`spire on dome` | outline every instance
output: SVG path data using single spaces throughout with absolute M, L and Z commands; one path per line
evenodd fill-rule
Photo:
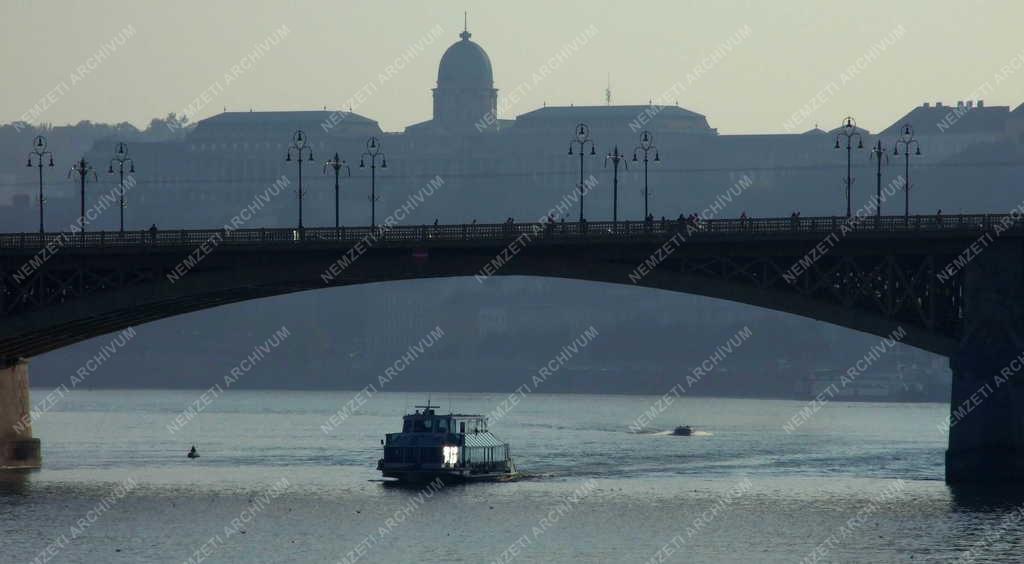
M 464 31 L 460 35 L 461 40 L 467 40 L 471 37 L 471 33 L 468 32 L 468 12 L 464 12 Z

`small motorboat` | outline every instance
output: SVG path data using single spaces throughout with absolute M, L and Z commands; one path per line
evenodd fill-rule
M 688 436 L 692 435 L 692 428 L 689 426 L 682 425 L 684 426 L 678 426 L 673 430 L 672 435 L 677 436 Z
M 197 450 L 194 444 L 190 450 L 187 454 L 187 458 L 192 459 L 199 458 L 200 456 L 197 451 Z

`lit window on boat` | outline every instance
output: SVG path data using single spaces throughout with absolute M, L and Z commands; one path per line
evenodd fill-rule
M 444 464 L 447 466 L 455 466 L 458 464 L 459 454 L 459 446 L 443 446 L 443 452 Z

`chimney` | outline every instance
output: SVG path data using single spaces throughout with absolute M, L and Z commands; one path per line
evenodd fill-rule
M 943 103 L 941 101 L 937 101 L 935 105 L 937 108 L 941 108 L 943 107 Z
M 960 101 L 957 101 L 957 108 L 961 108 L 965 105 L 964 104 L 962 100 L 958 100 Z
M 966 107 L 969 108 L 973 108 L 974 104 L 975 103 L 971 100 L 968 100 L 966 103 Z
M 923 105 L 924 108 L 928 108 L 930 107 L 930 103 L 928 102 L 924 102 Z
M 978 108 L 984 108 L 984 100 L 978 100 L 977 105 Z

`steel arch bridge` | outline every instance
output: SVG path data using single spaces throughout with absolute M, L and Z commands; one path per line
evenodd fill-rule
M 886 336 L 899 326 L 907 331 L 906 343 L 943 355 L 954 351 L 962 331 L 962 270 L 942 274 L 973 241 L 997 228 L 1007 216 L 889 217 L 849 221 L 839 217 L 648 222 L 409 226 L 386 228 L 212 230 L 114 233 L 0 234 L 0 359 L 28 358 L 101 334 L 154 320 L 244 300 L 334 286 L 435 277 L 505 275 L 545 276 L 641 286 L 719 298 L 791 313 L 874 334 Z M 1002 235 L 1019 237 L 1024 231 L 1012 227 Z
M 150 321 L 245 300 L 336 286 L 438 277 L 508 275 L 554 277 L 639 286 L 719 298 L 786 312 L 881 336 L 903 334 L 902 342 L 949 357 L 954 376 L 945 479 L 949 482 L 1024 482 L 1024 385 L 1019 382 L 993 390 L 991 380 L 1024 356 L 1024 227 L 1007 214 L 855 218 L 834 217 L 641 222 L 407 226 L 383 228 L 218 230 L 27 234 L 0 234 L 0 467 L 33 468 L 41 464 L 40 444 L 24 421 L 29 412 L 27 359 L 76 342 Z M 990 390 L 983 403 L 976 401 L 980 389 Z

